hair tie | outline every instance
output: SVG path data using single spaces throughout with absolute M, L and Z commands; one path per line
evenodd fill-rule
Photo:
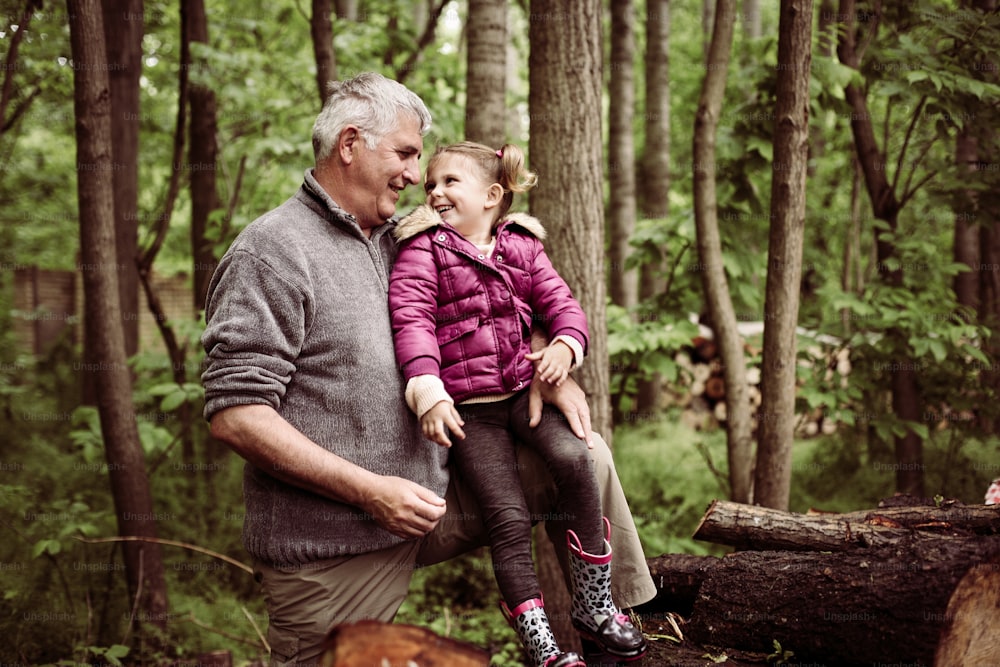
M 496 152 L 496 156 L 499 158 L 501 158 L 503 157 L 503 153 L 502 149 L 498 149 Z

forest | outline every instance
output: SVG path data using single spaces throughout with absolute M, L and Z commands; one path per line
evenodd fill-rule
M 1000 18 L 996 0 L 516 0 L 277 0 L 260 7 L 229 0 L 0 0 L 0 523 L 8 537 L 0 549 L 0 665 L 265 664 L 267 615 L 243 545 L 242 460 L 208 433 L 201 380 L 206 286 L 223 254 L 244 227 L 294 194 L 313 161 L 311 129 L 330 82 L 373 70 L 403 83 L 423 99 L 434 117 L 423 151 L 464 139 L 522 146 L 540 185 L 518 204 L 547 224 L 546 250 L 587 312 L 592 337 L 588 360 L 573 376 L 587 394 L 594 428 L 608 440 L 651 566 L 665 556 L 717 557 L 748 545 L 696 537 L 716 500 L 784 512 L 860 513 L 897 494 L 933 508 L 980 505 L 1000 470 Z M 398 619 L 488 649 L 493 665 L 525 665 L 514 634 L 500 616 L 487 550 L 417 572 Z M 801 630 L 743 664 L 848 664 Z M 725 663 L 723 648 L 705 649 L 703 662 L 670 662 L 682 626 L 662 625 L 662 610 L 650 611 L 647 634 L 662 650 L 640 664 Z M 877 661 L 912 657 L 900 639 L 882 639 Z M 402 191 L 399 214 L 423 203 L 420 185 Z

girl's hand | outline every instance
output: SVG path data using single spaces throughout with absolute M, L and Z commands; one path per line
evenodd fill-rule
M 568 376 L 574 357 L 572 349 L 564 342 L 557 340 L 539 351 L 527 354 L 525 358 L 536 363 L 536 376 L 543 381 L 554 386 L 560 386 Z
M 461 427 L 464 423 L 453 404 L 447 401 L 439 401 L 425 413 L 420 418 L 421 429 L 424 436 L 442 446 L 449 447 L 453 444 L 448 436 L 449 432 L 460 439 L 465 439 L 465 434 Z

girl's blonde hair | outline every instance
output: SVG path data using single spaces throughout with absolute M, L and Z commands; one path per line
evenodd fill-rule
M 446 155 L 461 155 L 468 158 L 478 166 L 484 179 L 489 183 L 496 182 L 505 190 L 499 209 L 499 219 L 502 219 L 512 205 L 514 193 L 527 192 L 537 184 L 537 175 L 526 168 L 524 153 L 519 147 L 513 144 L 505 144 L 498 150 L 479 143 L 465 141 L 445 146 L 439 146 L 428 162 L 427 170 L 430 170 L 437 160 Z

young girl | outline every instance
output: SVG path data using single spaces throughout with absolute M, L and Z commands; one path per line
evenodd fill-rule
M 519 483 L 513 437 L 533 446 L 541 453 L 559 489 L 559 513 L 546 521 L 563 523 L 567 531 L 573 588 L 572 619 L 575 628 L 609 654 L 628 660 L 641 657 L 647 648 L 642 633 L 615 607 L 610 594 L 610 527 L 602 512 L 590 454 L 556 410 L 547 405 L 540 424 L 529 428 L 528 389 L 536 368 L 542 381 L 559 385 L 582 360 L 589 342 L 585 314 L 543 251 L 544 230 L 537 220 L 525 214 L 508 214 L 514 194 L 534 187 L 536 177 L 525 169 L 522 150 L 509 144 L 498 150 L 468 141 L 438 149 L 428 163 L 425 182 L 426 204 L 402 220 L 394 233 L 402 243 L 391 279 L 389 297 L 397 359 L 407 380 L 406 401 L 418 416 L 425 436 L 451 449 L 457 469 L 478 496 L 489 535 L 494 570 L 503 599 L 502 607 L 537 667 L 563 667 L 586 664 L 573 652 L 561 653 L 549 628 L 531 558 L 531 521 Z M 532 329 L 537 321 L 552 340 L 544 349 L 531 354 Z

